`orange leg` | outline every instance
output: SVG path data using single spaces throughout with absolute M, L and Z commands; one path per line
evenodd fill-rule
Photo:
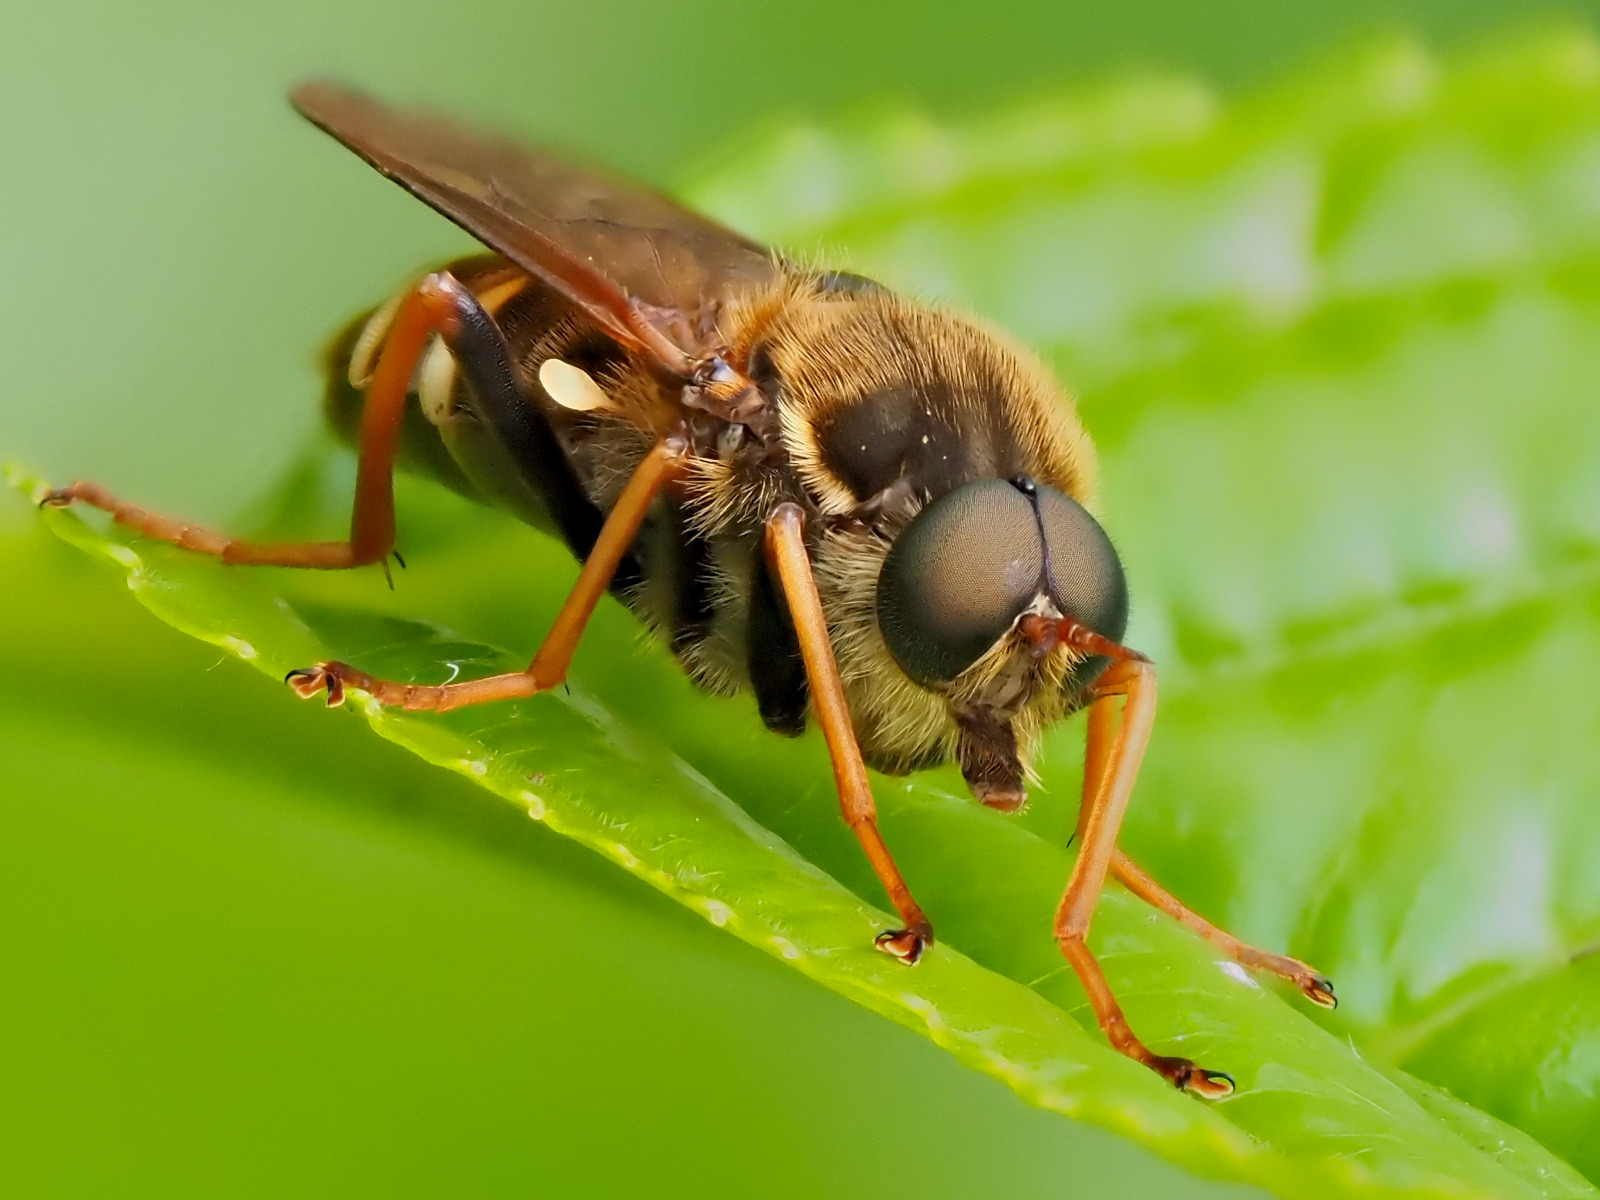
M 812 704 L 828 745 L 844 819 L 857 838 L 906 927 L 881 933 L 875 940 L 876 947 L 913 966 L 933 939 L 933 929 L 908 888 L 878 829 L 875 804 L 854 730 L 803 536 L 804 514 L 797 504 L 783 503 L 769 516 L 766 528 L 766 551 L 784 592 L 794 622 L 812 696 Z
M 477 303 L 461 283 L 445 272 L 426 276 L 401 304 L 367 390 L 360 429 L 358 471 L 349 538 L 345 541 L 267 544 L 238 541 L 211 531 L 163 517 L 123 501 L 95 483 L 78 482 L 49 493 L 42 503 L 64 507 L 78 500 L 109 512 L 115 521 L 143 535 L 221 558 L 225 563 L 339 569 L 382 562 L 393 548 L 395 533 L 393 471 L 407 395 L 419 356 L 435 331 L 451 338 L 463 306 Z
M 1113 854 L 1110 872 L 1136 896 L 1173 917 L 1244 966 L 1277 974 L 1293 984 L 1313 1002 L 1328 1009 L 1338 1007 L 1333 982 L 1300 960 L 1260 950 L 1241 941 L 1183 905 L 1119 849 Z
M 1098 1022 L 1114 1048 L 1156 1071 L 1178 1087 L 1212 1099 L 1233 1092 L 1233 1080 L 1225 1074 L 1204 1069 L 1188 1059 L 1154 1054 L 1134 1035 L 1086 941 L 1095 905 L 1117 852 L 1115 844 L 1153 724 L 1156 702 L 1156 682 L 1153 666 L 1141 657 L 1096 637 L 1095 653 L 1114 648 L 1113 660 L 1096 685 L 1089 716 L 1089 742 L 1086 754 L 1086 796 L 1079 820 L 1080 850 L 1055 919 L 1055 934 L 1062 951 L 1084 987 Z M 1123 698 L 1121 721 L 1113 733 L 1112 718 L 1119 697 Z
M 1244 966 L 1277 974 L 1295 985 L 1314 1002 L 1329 1009 L 1338 1006 L 1332 982 L 1302 961 L 1256 949 L 1204 919 L 1170 894 L 1120 849 L 1114 849 L 1108 871 L 1136 896 L 1178 920 Z M 1083 825 L 1091 806 L 1094 792 L 1103 785 L 1108 755 L 1113 739 L 1115 714 L 1110 704 L 1094 704 L 1089 709 L 1082 799 L 1077 836 L 1083 836 Z
M 365 692 L 381 703 L 411 710 L 443 711 L 490 701 L 530 697 L 562 683 L 584 628 L 635 537 L 651 505 L 665 483 L 679 472 L 689 449 L 684 438 L 674 435 L 657 444 L 641 462 L 606 520 L 574 586 L 534 659 L 526 670 L 440 686 L 422 686 L 378 679 L 347 664 L 334 661 L 291 672 L 286 680 L 305 699 L 326 688 L 329 706 L 340 704 L 348 687 Z

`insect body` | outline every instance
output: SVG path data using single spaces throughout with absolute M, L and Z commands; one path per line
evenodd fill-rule
M 1332 985 L 1301 962 L 1246 947 L 1187 909 L 1116 849 L 1116 838 L 1154 717 L 1155 670 L 1121 642 L 1129 605 L 1121 562 L 1094 515 L 1094 451 L 1067 400 L 1033 356 L 971 320 L 910 303 L 861 276 L 803 269 L 662 197 L 428 116 L 397 112 L 335 85 L 310 84 L 293 93 L 299 110 L 382 172 L 484 241 L 492 252 L 435 271 L 344 331 L 330 357 L 329 420 L 359 447 L 356 497 L 347 541 L 269 545 L 241 542 L 152 515 L 84 482 L 49 494 L 48 503 L 91 502 L 144 533 L 235 562 L 342 568 L 382 562 L 394 548 L 392 473 L 397 462 L 518 514 L 561 538 L 584 564 L 574 589 L 528 670 L 434 687 L 377 679 L 349 664 L 326 662 L 290 673 L 296 691 L 338 703 L 352 687 L 386 704 L 437 710 L 534 694 L 560 683 L 592 608 L 608 588 L 666 640 L 697 683 L 716 692 L 750 691 L 771 730 L 796 735 L 814 718 L 828 742 L 844 812 L 903 921 L 877 938 L 878 948 L 914 965 L 934 934 L 879 834 L 865 766 L 897 774 L 955 759 L 977 800 L 1007 812 L 1025 803 L 1025 766 L 1042 730 L 1082 707 L 1090 710 L 1078 855 L 1054 929 L 1112 1044 L 1181 1087 L 1212 1097 L 1233 1090 L 1228 1076 L 1149 1051 L 1131 1032 L 1085 939 L 1094 905 L 1108 873 L 1248 965 L 1283 974 L 1318 1004 L 1333 1004 Z

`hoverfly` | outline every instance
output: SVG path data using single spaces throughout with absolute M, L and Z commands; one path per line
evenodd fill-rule
M 608 589 L 664 638 L 695 681 L 713 692 L 751 691 L 767 727 L 794 736 L 814 717 L 828 744 L 843 812 L 903 922 L 875 939 L 879 949 L 912 966 L 933 942 L 933 930 L 879 833 L 866 766 L 897 775 L 955 759 L 976 801 L 1008 813 L 1024 805 L 1026 764 L 1044 729 L 1084 707 L 1089 713 L 1077 856 L 1053 932 L 1113 1046 L 1183 1088 L 1213 1098 L 1233 1091 L 1229 1075 L 1151 1051 L 1132 1033 L 1085 938 L 1107 874 L 1248 966 L 1280 974 L 1322 1006 L 1335 1004 L 1332 984 L 1302 962 L 1248 947 L 1183 906 L 1115 846 L 1152 724 L 1157 693 L 1153 664 L 1122 644 L 1129 598 L 1119 557 L 1092 511 L 1095 452 L 1067 399 L 1033 355 L 973 320 L 910 302 L 862 276 L 804 268 L 651 192 L 427 114 L 399 112 L 337 85 L 310 83 L 292 93 L 298 111 L 394 181 L 478 238 L 492 251 L 431 272 L 349 326 L 333 345 L 327 401 L 331 423 L 358 447 L 356 492 L 347 540 L 284 544 L 249 543 L 157 516 L 84 481 L 48 494 L 45 503 L 96 505 L 139 533 L 235 563 L 338 569 L 385 563 L 396 543 L 392 480 L 397 463 L 514 512 L 562 539 L 583 564 L 575 586 L 526 671 L 429 687 L 380 679 L 339 661 L 292 671 L 293 689 L 338 704 L 350 688 L 406 710 L 441 710 L 537 694 L 561 683 L 590 613 Z

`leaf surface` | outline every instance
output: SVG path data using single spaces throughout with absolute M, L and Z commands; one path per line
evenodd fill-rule
M 1106 1047 L 1048 932 L 1069 863 L 1082 723 L 1051 735 L 1031 811 L 1015 821 L 973 806 L 952 770 L 876 782 L 886 835 L 942 937 L 925 962 L 909 972 L 870 947 L 887 920 L 872 875 L 840 821 L 821 739 L 779 740 L 761 730 L 748 703 L 700 697 L 617 608 L 603 608 L 577 662 L 570 694 L 428 718 L 352 704 L 384 736 L 469 777 L 831 988 L 924 1034 L 1040 1105 L 1115 1129 L 1204 1174 L 1250 1181 L 1284 1194 L 1549 1197 L 1595 1193 L 1557 1154 L 1595 1177 L 1597 960 L 1581 956 L 1600 936 L 1600 805 L 1595 805 L 1600 520 L 1600 53 L 1578 35 L 1552 35 L 1443 65 L 1410 46 L 1388 45 L 1229 111 L 1194 86 L 1143 80 L 946 129 L 894 115 L 847 130 L 785 130 L 690 190 L 691 197 L 751 232 L 797 248 L 846 246 L 854 268 L 977 310 L 1044 349 L 1075 388 L 1104 458 L 1104 511 L 1136 589 L 1132 640 L 1161 663 L 1164 702 L 1123 845 L 1194 907 L 1258 944 L 1304 956 L 1337 979 L 1345 1007 L 1328 1018 L 1271 981 L 1252 979 L 1116 888 L 1102 899 L 1091 939 L 1135 1026 L 1151 1044 L 1234 1074 L 1240 1093 L 1213 1106 L 1180 1095 Z M 231 571 L 58 512 L 45 517 L 64 538 L 120 564 L 141 601 L 165 621 L 248 659 L 270 675 L 333 656 L 388 676 L 432 682 L 524 661 L 575 571 L 536 534 L 418 484 L 401 490 L 402 546 L 411 565 L 391 597 L 378 579 Z M 325 535 L 341 523 L 349 464 L 313 457 L 254 524 Z

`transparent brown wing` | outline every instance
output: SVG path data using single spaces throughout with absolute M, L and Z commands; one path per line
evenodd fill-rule
M 290 99 L 301 114 L 432 207 L 584 308 L 607 334 L 652 353 L 665 369 L 688 376 L 695 362 L 717 352 L 710 316 L 717 302 L 738 291 L 774 280 L 777 268 L 763 247 L 687 210 L 659 193 L 570 165 L 537 150 L 467 129 L 435 114 L 394 110 L 363 94 L 329 82 L 309 82 L 294 89 Z

